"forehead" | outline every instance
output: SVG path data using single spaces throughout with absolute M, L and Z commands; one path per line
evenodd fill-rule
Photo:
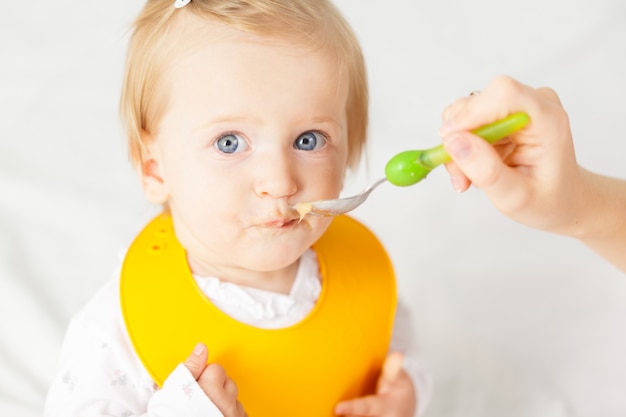
M 250 96 L 249 106 L 280 104 L 281 98 L 300 94 L 312 106 L 345 106 L 348 87 L 347 75 L 338 61 L 329 51 L 297 38 L 275 35 L 262 35 L 244 32 L 217 22 L 195 17 L 190 25 L 178 26 L 179 33 L 174 36 L 183 44 L 177 53 L 177 57 L 166 65 L 162 86 L 166 91 L 170 107 L 184 106 L 185 101 L 196 100 L 218 100 L 225 107 L 234 102 L 239 106 L 246 106 L 239 98 Z M 255 97 L 262 99 L 263 103 L 254 100 Z
M 268 61 L 267 53 L 277 54 L 294 59 L 304 59 L 311 56 L 328 67 L 334 66 L 335 72 L 340 72 L 340 62 L 334 55 L 330 48 L 330 43 L 286 28 L 282 31 L 276 28 L 270 29 L 259 28 L 257 32 L 244 31 L 225 24 L 214 19 L 192 15 L 188 15 L 178 20 L 173 27 L 171 39 L 177 44 L 172 48 L 177 51 L 175 60 L 171 61 L 168 69 L 176 68 L 183 61 L 193 61 L 195 57 L 209 50 L 215 55 L 216 60 L 205 70 L 217 69 L 221 65 L 228 64 L 228 61 L 245 63 L 246 59 L 253 59 L 258 66 Z M 216 59 L 221 58 L 221 63 Z

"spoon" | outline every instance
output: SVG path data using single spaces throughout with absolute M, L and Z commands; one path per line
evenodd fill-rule
M 292 207 L 300 216 L 300 221 L 306 215 L 308 214 L 320 216 L 334 216 L 346 213 L 353 210 L 364 202 L 375 188 L 387 181 L 387 178 L 381 178 L 371 185 L 359 193 L 353 196 L 344 198 L 327 200 L 321 200 L 304 203 L 297 203 Z
M 427 176 L 434 168 L 452 160 L 442 144 L 432 148 L 424 150 L 411 150 L 402 152 L 389 159 L 385 169 L 385 177 L 380 179 L 356 195 L 344 198 L 329 200 L 321 200 L 296 204 L 291 208 L 298 212 L 301 220 L 308 214 L 320 216 L 334 216 L 346 213 L 361 205 L 375 188 L 387 181 L 397 186 L 407 186 L 416 184 Z M 492 144 L 521 129 L 529 123 L 530 119 L 526 113 L 519 112 L 500 120 L 473 130 L 471 132 Z

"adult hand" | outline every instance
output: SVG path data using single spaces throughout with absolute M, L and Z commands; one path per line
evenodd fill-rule
M 556 93 L 548 88 L 534 89 L 508 77 L 498 77 L 480 94 L 463 98 L 452 104 L 443 112 L 443 124 L 440 130 L 444 145 L 454 161 L 446 165 L 457 191 L 465 191 L 471 183 L 484 191 L 497 209 L 512 219 L 528 226 L 573 237 L 581 241 L 626 273 L 626 181 L 597 174 L 580 167 L 576 161 L 568 117 Z M 528 126 L 493 147 L 468 131 L 520 111 L 526 112 L 531 120 Z
M 577 165 L 568 117 L 556 93 L 550 88 L 532 88 L 508 77 L 499 77 L 490 83 L 480 94 L 460 99 L 448 107 L 443 114 L 443 124 L 440 130 L 444 145 L 453 159 L 447 166 L 454 188 L 464 192 L 472 183 L 484 191 L 497 209 L 514 220 L 535 228 L 566 234 L 575 234 L 576 220 L 582 215 L 572 208 L 580 207 L 579 200 L 583 198 L 584 170 Z M 527 127 L 492 146 L 468 131 L 523 110 L 531 117 Z

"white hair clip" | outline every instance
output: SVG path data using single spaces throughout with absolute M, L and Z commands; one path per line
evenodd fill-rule
M 183 7 L 190 3 L 191 0 L 176 0 L 174 4 L 174 7 L 178 9 Z

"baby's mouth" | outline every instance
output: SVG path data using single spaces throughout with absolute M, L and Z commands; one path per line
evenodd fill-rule
M 275 219 L 264 222 L 260 224 L 261 227 L 266 228 L 282 229 L 291 227 L 298 223 L 298 218 L 286 218 L 282 219 Z

